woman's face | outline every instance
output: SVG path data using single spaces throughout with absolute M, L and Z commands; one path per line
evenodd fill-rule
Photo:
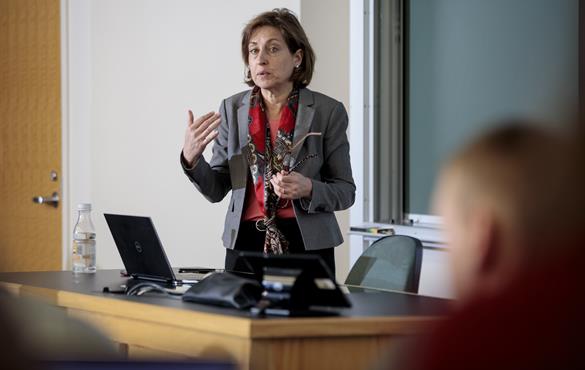
M 275 92 L 289 88 L 292 84 L 290 78 L 295 67 L 301 63 L 302 59 L 302 51 L 298 50 L 294 54 L 290 52 L 286 43 L 280 31 L 276 28 L 269 26 L 264 26 L 256 29 L 251 36 L 248 48 L 248 62 L 252 79 L 256 85 L 262 89 L 269 90 Z

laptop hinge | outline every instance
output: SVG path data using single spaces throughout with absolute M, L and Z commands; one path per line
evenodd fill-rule
M 153 281 L 160 282 L 167 284 L 170 284 L 174 281 L 165 279 L 158 277 L 153 277 L 155 276 L 136 274 L 131 274 L 132 278 L 136 279 Z

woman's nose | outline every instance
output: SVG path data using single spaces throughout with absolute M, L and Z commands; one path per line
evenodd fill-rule
M 266 64 L 268 59 L 267 58 L 266 52 L 263 50 L 261 50 L 258 55 L 258 63 L 261 64 Z

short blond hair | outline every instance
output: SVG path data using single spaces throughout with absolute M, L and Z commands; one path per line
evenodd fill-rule
M 571 170 L 568 166 L 567 140 L 562 135 L 534 122 L 520 121 L 510 121 L 503 123 L 493 130 L 475 139 L 453 155 L 443 170 L 445 176 L 456 177 L 459 184 L 457 197 L 463 214 L 478 201 L 488 202 L 504 222 L 505 226 L 510 229 L 524 241 L 528 243 L 541 232 L 550 231 L 559 217 L 573 211 L 569 197 L 577 192 L 570 182 Z

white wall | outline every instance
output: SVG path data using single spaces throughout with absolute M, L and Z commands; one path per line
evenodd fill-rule
M 342 101 L 349 111 L 349 74 L 350 0 L 257 1 L 244 3 L 234 0 L 209 3 L 187 1 L 137 0 L 121 2 L 110 0 L 62 0 L 65 21 L 63 38 L 64 56 L 64 134 L 68 155 L 64 155 L 64 178 L 68 179 L 64 194 L 69 208 L 64 210 L 64 248 L 69 250 L 76 203 L 90 201 L 94 206 L 94 218 L 98 235 L 98 267 L 103 268 L 121 268 L 122 264 L 102 215 L 107 212 L 152 216 L 172 264 L 178 266 L 196 265 L 223 266 L 224 251 L 220 244 L 226 203 L 209 204 L 193 187 L 183 174 L 178 163 L 188 109 L 201 113 L 217 109 L 222 98 L 247 88 L 242 82 L 243 68 L 239 51 L 240 33 L 245 23 L 256 14 L 275 7 L 288 7 L 299 15 L 317 55 L 316 71 L 310 87 Z M 436 269 L 444 268 L 442 253 L 426 253 L 421 280 L 421 294 L 446 295 L 442 290 L 446 279 L 437 279 Z M 347 233 L 346 242 L 336 250 L 338 280 L 344 281 L 350 265 Z M 343 233 L 349 229 L 349 211 L 337 213 Z M 363 129 L 361 120 L 350 120 L 350 128 Z M 361 147 L 353 138 L 350 145 Z
M 70 206 L 64 213 L 66 239 L 64 248 L 69 249 L 71 228 L 75 220 L 74 208 L 77 203 L 88 201 L 94 204 L 94 218 L 98 236 L 98 268 L 121 268 L 122 264 L 102 214 L 108 212 L 152 216 L 172 265 L 223 266 L 224 251 L 221 247 L 221 234 L 226 203 L 209 204 L 193 187 L 183 174 L 178 163 L 188 108 L 198 114 L 217 109 L 222 98 L 247 88 L 242 82 L 243 70 L 239 48 L 241 30 L 247 21 L 260 12 L 277 7 L 287 7 L 299 15 L 317 55 L 316 71 L 311 88 L 334 97 L 349 106 L 349 2 L 332 0 L 275 1 L 257 0 L 253 2 L 229 1 L 206 2 L 149 0 L 117 1 L 62 0 L 67 20 L 64 34 L 65 98 L 68 156 L 64 160 L 69 178 L 67 199 Z M 337 250 L 338 278 L 343 280 L 349 268 L 347 242 Z M 348 212 L 340 212 L 337 217 L 344 232 L 349 229 Z
M 317 56 L 314 77 L 309 87 L 332 97 L 342 102 L 349 112 L 349 0 L 301 0 L 301 21 Z M 343 211 L 336 214 L 339 223 L 345 239 L 344 244 L 336 248 L 336 274 L 339 281 L 343 282 L 349 270 L 349 237 L 347 233 L 349 229 L 349 211 Z
M 300 7 L 300 0 L 243 2 L 236 0 L 207 2 L 197 1 L 128 0 L 72 1 L 63 0 L 68 10 L 68 32 L 66 36 L 68 85 L 69 147 L 70 208 L 80 201 L 91 201 L 94 206 L 94 222 L 98 233 L 98 268 L 121 268 L 122 264 L 102 214 L 108 212 L 152 216 L 172 265 L 223 266 L 224 250 L 221 246 L 221 234 L 226 203 L 210 204 L 195 189 L 183 174 L 178 161 L 186 124 L 187 108 L 199 114 L 218 109 L 221 99 L 247 88 L 242 82 L 244 69 L 239 50 L 241 30 L 247 21 L 260 12 L 277 7 L 287 7 L 298 14 Z M 64 211 L 67 223 L 73 224 L 73 212 Z M 69 249 L 70 240 L 64 243 Z

